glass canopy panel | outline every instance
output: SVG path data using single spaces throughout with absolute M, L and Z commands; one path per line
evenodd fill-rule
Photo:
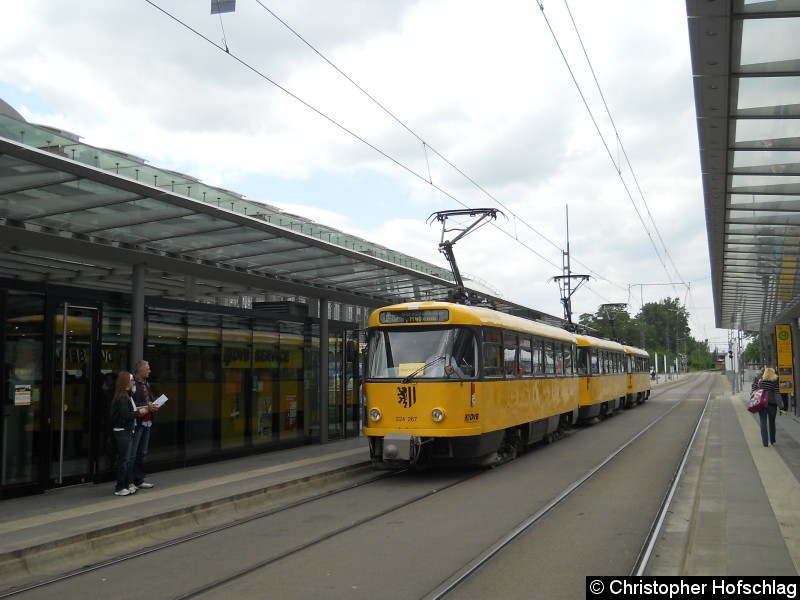
M 112 240 L 131 242 L 135 240 L 142 241 L 148 241 L 152 246 L 157 246 L 157 240 L 172 231 L 177 231 L 184 222 L 186 211 L 176 207 L 165 207 L 159 211 L 158 221 L 148 213 L 137 209 L 129 204 L 124 204 L 116 206 L 103 206 L 75 212 L 70 216 L 70 230 L 78 233 L 94 235 Z
M 742 36 L 740 65 L 733 65 L 734 72 L 751 73 L 772 73 L 797 71 L 800 67 L 800 48 L 796 42 L 800 37 L 800 18 L 794 17 L 747 19 L 742 23 Z
M 21 191 L 29 191 L 38 188 L 77 180 L 74 175 L 27 162 L 8 155 L 0 155 L 0 196 Z
M 159 246 L 175 252 L 190 255 L 201 249 L 227 253 L 232 256 L 238 257 L 244 254 L 255 254 L 254 249 L 270 242 L 269 234 L 252 228 L 239 226 L 229 223 L 227 227 L 221 229 L 218 223 L 216 229 L 209 233 L 202 233 L 200 228 L 186 230 L 182 228 L 178 233 L 166 239 L 159 240 Z
M 86 195 L 73 195 L 64 189 L 67 184 L 55 186 L 49 186 L 43 190 L 31 190 L 0 196 L 0 215 L 10 218 L 45 226 L 71 228 L 72 218 L 88 209 L 95 209 L 99 207 L 113 206 L 141 198 L 126 192 L 120 191 L 113 194 L 100 196 Z
M 760 117 L 783 117 L 800 115 L 800 77 L 794 76 L 782 76 L 780 77 L 744 77 L 738 78 L 738 90 L 736 111 L 735 116 Z
M 776 118 L 772 119 L 736 119 L 735 138 L 734 142 L 737 148 L 744 147 L 759 149 L 797 148 L 800 137 L 800 123 L 795 119 Z
M 288 240 L 276 240 L 264 246 L 262 253 L 248 255 L 248 258 L 258 264 L 260 268 L 279 267 L 284 269 L 291 265 L 301 264 L 313 260 L 332 259 L 338 256 L 329 250 L 312 246 L 299 246 L 293 243 L 284 243 Z M 337 257 L 344 262 L 351 262 L 353 258 Z
M 748 224 L 726 223 L 726 232 L 730 234 L 744 234 L 756 235 L 763 240 L 764 236 L 769 235 L 771 230 L 773 235 L 783 235 L 783 229 L 774 225 L 760 225 Z
M 800 11 L 800 0 L 781 0 L 779 3 L 774 0 L 734 0 L 734 13 L 768 13 L 791 12 Z
M 738 174 L 773 174 L 777 175 L 800 174 L 800 151 L 779 151 L 770 149 L 760 151 L 750 150 L 746 151 L 740 150 L 735 151 L 731 172 Z
M 767 204 L 781 203 L 781 209 L 785 203 L 789 209 L 789 205 L 796 204 L 800 210 L 800 195 L 774 195 L 752 194 L 731 194 L 729 197 L 729 205 L 733 208 L 744 209 L 748 206 L 755 209 Z
M 800 177 L 792 176 L 775 176 L 753 175 L 733 175 L 731 178 L 731 191 L 741 193 L 764 194 L 796 194 L 800 193 Z
M 332 276 L 344 270 L 352 274 L 355 270 L 353 259 L 344 257 L 338 257 L 331 255 L 327 257 L 318 258 L 310 257 L 302 261 L 289 261 L 272 266 L 279 269 L 302 275 L 303 278 L 315 280 L 322 279 L 328 279 L 329 274 Z
M 793 211 L 775 211 L 763 210 L 759 211 L 749 210 L 728 210 L 728 219 L 732 221 L 735 220 L 739 223 L 750 223 L 754 225 L 772 224 L 777 226 L 780 225 L 791 225 L 800 223 L 800 213 Z
M 71 230 L 81 233 L 90 234 L 114 241 L 135 244 L 146 243 L 150 246 L 162 249 L 158 239 L 166 237 L 172 232 L 190 229 L 200 229 L 203 225 L 207 229 L 219 229 L 220 225 L 207 220 L 205 223 L 198 223 L 197 216 L 187 210 L 150 199 L 146 199 L 113 207 L 101 207 L 75 213 L 71 216 Z

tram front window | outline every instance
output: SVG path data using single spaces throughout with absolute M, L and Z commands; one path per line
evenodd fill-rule
M 372 331 L 369 340 L 369 377 L 374 379 L 415 378 L 449 378 L 448 370 L 456 378 L 475 378 L 478 349 L 472 331 L 466 328 L 425 329 L 398 328 Z M 453 366 L 453 370 L 445 369 L 449 366 Z

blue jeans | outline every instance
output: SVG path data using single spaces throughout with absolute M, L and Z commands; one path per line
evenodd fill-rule
M 768 404 L 767 407 L 759 412 L 762 442 L 764 446 L 768 446 L 768 442 L 775 443 L 776 439 L 776 415 L 779 407 L 775 404 Z
M 132 467 L 133 433 L 127 430 L 121 431 L 113 431 L 117 446 L 116 465 L 116 486 L 115 491 L 118 491 L 129 486 L 133 478 Z
M 145 474 L 145 466 L 148 449 L 150 433 L 151 428 L 139 425 L 133 435 L 132 451 L 131 452 L 133 459 L 133 483 L 137 486 L 144 482 Z

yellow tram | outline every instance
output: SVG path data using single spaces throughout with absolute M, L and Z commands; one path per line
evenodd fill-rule
M 579 420 L 585 422 L 612 416 L 624 407 L 627 390 L 627 356 L 623 345 L 613 341 L 601 339 L 585 335 L 576 335 L 578 350 L 579 393 Z
M 567 331 L 486 308 L 441 302 L 418 302 L 385 307 L 372 313 L 369 323 L 368 362 L 365 383 L 367 418 L 364 434 L 368 436 L 373 465 L 389 468 L 423 465 L 431 461 L 465 462 L 490 465 L 512 459 L 527 444 L 556 438 L 563 427 L 573 424 L 578 418 L 578 375 L 575 367 L 576 337 Z
M 641 349 L 629 346 L 623 346 L 627 357 L 627 376 L 626 407 L 631 407 L 637 404 L 644 403 L 649 396 L 651 388 L 650 367 L 650 358 L 648 353 Z

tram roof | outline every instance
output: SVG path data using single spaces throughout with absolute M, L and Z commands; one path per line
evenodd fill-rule
M 265 204 L 251 201 L 234 192 L 206 185 L 192 176 L 150 166 L 144 159 L 122 152 L 88 146 L 72 133 L 29 123 L 0 100 L 0 278 L 58 284 L 125 293 L 131 291 L 131 266 L 147 263 L 146 294 L 183 299 L 191 276 L 196 300 L 280 294 L 319 298 L 373 308 L 412 300 L 444 300 L 453 285 L 450 271 Z M 502 311 L 560 325 L 563 320 L 496 297 L 488 297 Z
M 793 41 L 800 37 L 800 0 L 734 0 L 728 3 L 710 0 L 687 0 L 687 7 L 703 184 L 716 320 L 717 327 L 758 331 L 800 316 L 798 297 L 798 263 L 800 259 L 800 71 L 800 46 Z
M 409 320 L 401 324 L 400 327 L 426 325 L 483 325 L 532 334 L 568 342 L 575 343 L 575 335 L 569 331 L 542 318 L 531 320 L 533 316 L 510 311 L 503 312 L 484 306 L 474 306 L 434 301 L 432 302 L 413 302 L 382 307 L 380 311 L 376 311 L 370 316 L 369 323 L 371 327 L 381 326 L 381 313 L 390 313 L 394 312 L 407 313 L 443 310 L 447 313 L 443 320 L 438 319 L 417 321 Z

